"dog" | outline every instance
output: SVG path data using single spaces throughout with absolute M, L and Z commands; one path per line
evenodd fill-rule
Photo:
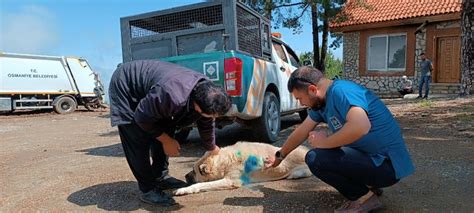
M 272 181 L 284 179 L 297 179 L 311 176 L 312 174 L 305 162 L 305 156 L 308 151 L 306 147 L 300 146 L 294 150 L 276 167 L 263 169 L 263 158 L 270 156 L 274 156 L 276 151 L 280 148 L 268 144 L 248 142 L 237 142 L 236 144 L 221 148 L 218 155 L 210 155 L 210 152 L 206 152 L 195 164 L 192 171 L 185 175 L 186 181 L 191 185 L 177 190 L 172 193 L 177 196 L 190 194 L 209 191 L 226 190 L 235 189 L 240 187 L 245 184 L 250 183 Z M 249 159 L 257 159 L 258 162 L 252 162 L 258 164 L 256 170 L 251 172 L 247 171 Z

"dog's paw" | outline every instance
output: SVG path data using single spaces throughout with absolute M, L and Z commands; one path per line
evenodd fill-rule
M 189 186 L 191 187 L 187 187 L 178 189 L 172 193 L 176 196 L 180 196 L 189 194 L 198 193 L 199 191 L 199 189 L 195 187 Z

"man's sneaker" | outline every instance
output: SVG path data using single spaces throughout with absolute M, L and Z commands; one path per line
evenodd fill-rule
M 415 99 L 422 99 L 422 96 L 419 96 Z
M 182 188 L 187 186 L 189 185 L 185 182 L 168 175 L 166 175 L 166 176 L 158 180 L 157 181 L 156 187 L 159 189 L 164 190 L 171 189 L 175 189 Z
M 140 199 L 142 201 L 149 204 L 161 206 L 167 207 L 165 206 L 171 206 L 176 204 L 175 200 L 171 197 L 165 193 L 163 191 L 154 189 L 148 192 L 144 193 L 141 194 Z
M 382 207 L 383 206 L 381 202 L 378 197 L 379 196 L 373 195 L 371 197 L 366 200 L 362 203 L 361 204 L 359 200 L 346 202 L 345 204 L 344 204 L 339 208 L 334 211 L 336 213 L 353 213 L 368 212 Z

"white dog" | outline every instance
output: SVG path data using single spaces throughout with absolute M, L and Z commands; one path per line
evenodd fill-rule
M 233 145 L 225 147 L 221 149 L 218 155 L 211 155 L 207 151 L 202 158 L 198 160 L 194 166 L 192 171 L 185 176 L 188 183 L 195 183 L 193 185 L 179 189 L 174 192 L 175 195 L 183 195 L 208 191 L 235 189 L 240 187 L 247 182 L 251 183 L 277 180 L 284 179 L 294 179 L 308 177 L 312 175 L 305 162 L 305 156 L 308 151 L 305 147 L 300 146 L 289 154 L 281 163 L 280 165 L 274 168 L 263 169 L 263 159 L 268 156 L 273 156 L 279 148 L 268 144 L 245 142 L 239 142 Z M 245 164 L 249 157 L 252 159 L 257 159 L 257 169 L 251 173 L 245 172 Z

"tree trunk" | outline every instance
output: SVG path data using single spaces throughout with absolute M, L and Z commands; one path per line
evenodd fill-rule
M 325 68 L 325 60 L 327 53 L 328 34 L 328 19 L 326 15 L 324 15 L 323 18 L 324 18 L 323 23 L 322 41 L 321 52 L 321 58 L 320 60 L 321 70 L 324 74 Z
M 313 44 L 313 66 L 318 69 L 321 70 L 320 58 L 319 49 L 319 40 L 318 21 L 318 14 L 317 3 L 313 1 L 309 4 L 311 4 L 311 14 L 312 24 Z
M 473 9 L 474 0 L 463 0 L 462 7 L 463 7 L 462 11 L 461 24 L 462 31 L 461 52 L 461 71 L 462 75 L 461 80 L 461 86 L 460 90 L 462 95 L 469 95 L 472 87 L 474 74 L 474 27 L 473 23 L 474 17 L 474 7 Z
M 272 0 L 265 0 L 265 11 L 266 15 L 265 13 L 266 17 L 270 20 L 271 23 L 272 21 L 272 10 L 274 9 L 273 6 Z

